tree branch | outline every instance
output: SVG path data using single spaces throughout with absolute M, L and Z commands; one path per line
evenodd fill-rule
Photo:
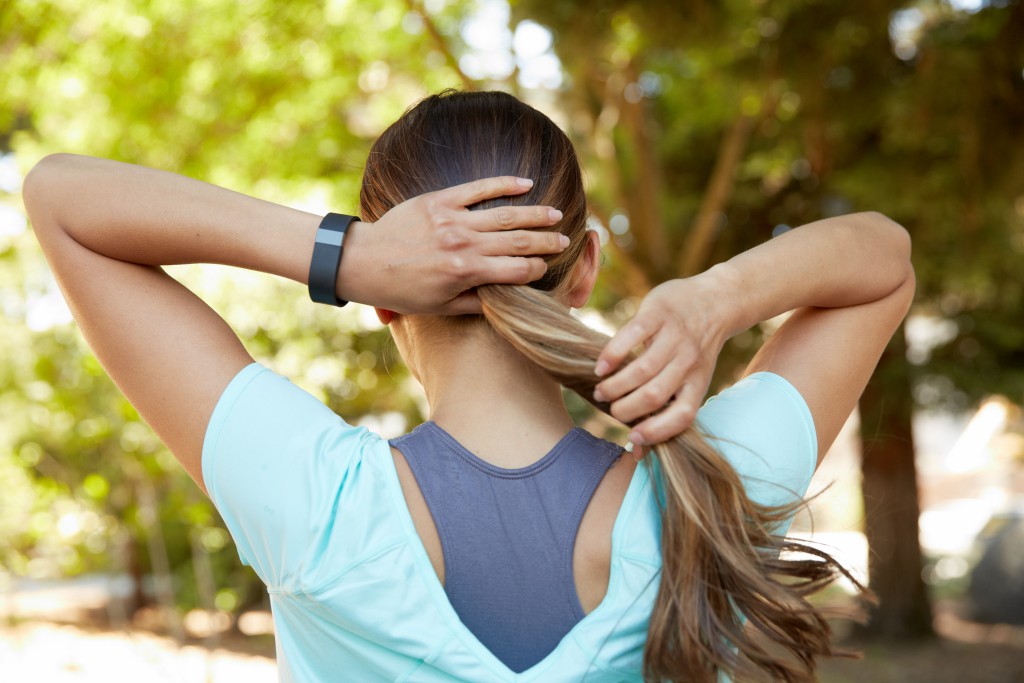
M 476 82 L 462 70 L 456 57 L 449 46 L 445 37 L 439 30 L 433 20 L 424 8 L 420 7 L 418 0 L 406 0 L 406 4 L 410 11 L 416 13 L 422 18 L 425 27 L 437 47 L 444 56 L 447 63 L 459 76 L 464 90 L 469 91 L 477 90 Z
M 629 135 L 636 159 L 635 171 L 627 195 L 630 201 L 630 223 L 638 248 L 657 273 L 664 275 L 667 269 L 669 258 L 665 228 L 661 210 L 661 180 L 660 165 L 656 155 L 650 133 L 648 115 L 643 98 L 626 99 L 624 89 L 638 80 L 638 66 L 635 60 L 630 60 L 623 72 L 625 83 L 617 92 L 612 93 L 617 99 L 623 115 L 622 120 Z
M 592 144 L 594 157 L 598 160 L 605 177 L 604 185 L 612 190 L 614 205 L 626 207 L 626 193 L 623 186 L 621 168 L 617 161 L 612 132 L 618 122 L 619 108 L 610 94 L 614 87 L 609 87 L 592 63 L 587 63 L 587 67 L 580 73 L 573 74 L 580 87 L 573 91 L 572 98 L 576 115 L 573 120 L 586 120 L 590 134 L 583 137 Z M 636 253 L 624 249 L 612 238 L 607 241 L 616 265 L 625 277 L 616 281 L 606 281 L 606 285 L 623 297 L 643 296 L 652 287 L 646 268 L 638 261 Z M 608 229 L 610 221 L 610 209 L 594 197 L 588 195 L 588 209 L 593 216 Z
M 619 292 L 628 296 L 643 297 L 653 286 L 645 270 L 638 264 L 633 255 L 622 248 L 616 241 L 613 235 L 609 235 L 608 243 L 615 255 L 615 263 L 623 269 L 625 287 Z M 590 211 L 607 229 L 610 218 L 606 210 L 591 198 L 589 202 Z
M 619 248 L 619 252 L 628 258 L 637 269 L 645 274 L 653 271 L 656 265 L 648 258 L 649 253 L 646 247 L 650 240 L 647 231 L 649 224 L 642 219 L 636 196 L 627 185 L 619 152 L 614 137 L 614 131 L 620 122 L 622 114 L 622 93 L 626 80 L 623 71 L 614 71 L 603 78 L 592 65 L 589 82 L 594 84 L 595 99 L 601 103 L 593 122 L 593 142 L 595 156 L 599 161 L 606 177 L 606 185 L 612 189 L 617 206 L 622 208 L 630 219 L 630 230 L 638 248 L 629 254 Z M 608 214 L 602 221 L 608 226 Z
M 702 270 L 714 240 L 714 234 L 718 216 L 724 209 L 732 193 L 735 183 L 735 173 L 745 151 L 751 133 L 759 117 L 740 115 L 722 138 L 715 164 L 697 214 L 687 236 L 678 261 L 678 272 L 685 277 L 691 276 Z

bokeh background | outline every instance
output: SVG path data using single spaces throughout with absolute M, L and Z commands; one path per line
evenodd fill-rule
M 240 562 L 218 515 L 113 385 L 83 342 L 35 243 L 19 197 L 24 173 L 47 152 L 72 151 L 159 167 L 309 210 L 354 211 L 364 155 L 375 136 L 418 98 L 446 87 L 508 90 L 551 115 L 573 138 L 586 167 L 592 222 L 604 245 L 604 275 L 585 320 L 609 330 L 627 319 L 646 290 L 664 279 L 689 275 L 804 222 L 859 210 L 883 211 L 912 232 L 919 286 L 913 311 L 887 351 L 863 400 L 811 488 L 822 492 L 793 528 L 835 548 L 882 598 L 865 627 L 837 623 L 839 634 L 867 653 L 865 661 L 824 664 L 824 681 L 1024 681 L 1024 195 L 1024 3 L 1012 0 L 697 0 L 649 1 L 491 0 L 291 0 L 6 0 L 0 8 L 0 681 L 275 681 L 271 625 L 261 584 Z M 254 355 L 356 420 L 389 437 L 406 431 L 423 418 L 424 401 L 372 313 L 355 305 L 338 311 L 312 305 L 296 284 L 223 267 L 173 268 L 228 319 Z M 771 321 L 732 340 L 719 363 L 715 387 L 729 383 L 773 326 Z M 593 430 L 615 430 L 573 402 L 575 416 Z M 849 600 L 840 588 L 822 599 Z

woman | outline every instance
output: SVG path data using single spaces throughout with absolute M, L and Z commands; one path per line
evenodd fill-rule
M 586 218 L 579 166 L 569 140 L 545 116 L 502 93 L 443 93 L 415 106 L 381 136 L 370 153 L 361 194 L 361 221 L 352 223 L 338 255 L 330 221 L 160 171 L 83 157 L 49 156 L 30 173 L 23 190 L 34 228 L 83 332 L 112 377 L 218 507 L 242 555 L 268 586 L 274 613 L 281 678 L 299 681 L 528 681 L 713 680 L 720 674 L 758 675 L 795 681 L 813 677 L 814 657 L 831 652 L 826 622 L 803 599 L 838 571 L 832 560 L 780 560 L 784 532 L 816 466 L 854 406 L 882 350 L 909 306 L 914 288 L 906 231 L 877 213 L 837 217 L 794 230 L 692 278 L 667 282 L 650 291 L 633 319 L 611 341 L 575 322 L 568 309 L 584 305 L 596 281 L 599 246 Z M 223 263 L 322 284 L 325 262 L 334 299 L 374 305 L 428 396 L 431 421 L 392 443 L 345 423 L 317 400 L 255 363 L 222 319 L 158 267 L 183 262 Z M 795 308 L 735 384 L 697 411 L 718 354 L 727 337 Z M 558 384 L 572 388 L 632 427 L 630 439 L 649 467 L 620 456 L 623 449 L 572 427 Z M 748 638 L 745 621 L 770 641 Z

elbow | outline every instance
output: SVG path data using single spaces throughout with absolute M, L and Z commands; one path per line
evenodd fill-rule
M 53 153 L 44 157 L 34 165 L 27 175 L 23 183 L 24 191 L 28 192 L 30 187 L 36 185 L 41 184 L 52 177 L 61 169 L 65 168 L 70 164 L 74 163 L 74 159 L 78 158 L 78 155 L 66 153 Z
M 46 156 L 36 163 L 29 172 L 24 180 L 23 189 L 25 194 L 29 194 L 33 188 L 45 183 L 48 178 L 53 175 L 55 169 L 61 167 L 71 155 L 64 153 L 54 153 Z
M 899 288 L 907 298 L 908 309 L 916 290 L 916 278 L 912 261 L 912 240 L 908 231 L 900 224 L 880 213 L 872 213 L 873 219 L 879 221 L 882 225 L 890 245 L 889 249 L 898 268 L 903 277 L 901 278 Z
M 870 231 L 872 240 L 877 241 L 878 248 L 878 264 L 882 272 L 890 273 L 893 286 L 892 294 L 904 302 L 908 310 L 916 292 L 916 278 L 912 261 L 912 241 L 909 232 L 900 224 L 880 212 L 870 211 L 856 214 L 852 217 L 858 222 L 857 229 Z
M 38 232 L 48 225 L 55 225 L 56 221 L 52 219 L 54 209 L 60 194 L 58 190 L 59 176 L 70 160 L 74 155 L 60 153 L 48 155 L 34 165 L 24 179 L 22 185 L 22 196 L 26 211 L 32 223 L 33 229 Z
M 884 239 L 890 244 L 890 253 L 906 263 L 912 274 L 912 268 L 910 264 L 912 249 L 912 241 L 909 232 L 900 224 L 880 212 L 871 211 L 859 214 L 884 235 Z
M 916 273 L 910 255 L 910 238 L 905 229 L 897 225 L 900 233 L 900 246 L 903 251 L 896 263 L 898 283 L 895 288 L 892 295 L 896 297 L 902 304 L 904 316 L 909 310 L 915 297 L 916 289 Z
M 914 301 L 916 290 L 916 276 L 912 265 L 908 260 L 907 265 L 905 278 L 897 288 L 894 293 L 898 296 L 903 308 L 904 317 L 909 311 Z
M 60 166 L 62 154 L 52 154 L 45 157 L 34 165 L 24 179 L 22 185 L 22 196 L 30 217 L 34 216 L 42 206 L 42 200 L 48 193 L 55 167 Z

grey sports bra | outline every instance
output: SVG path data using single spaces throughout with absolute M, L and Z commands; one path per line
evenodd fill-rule
M 522 469 L 503 469 L 479 459 L 433 422 L 424 423 L 408 435 L 389 441 L 406 457 L 437 527 L 444 558 L 446 595 L 460 618 L 484 646 L 513 671 L 522 672 L 543 659 L 584 615 L 575 587 L 572 562 L 576 535 L 584 512 L 602 477 L 624 450 L 618 445 L 597 438 L 577 427 L 570 431 L 540 460 Z

